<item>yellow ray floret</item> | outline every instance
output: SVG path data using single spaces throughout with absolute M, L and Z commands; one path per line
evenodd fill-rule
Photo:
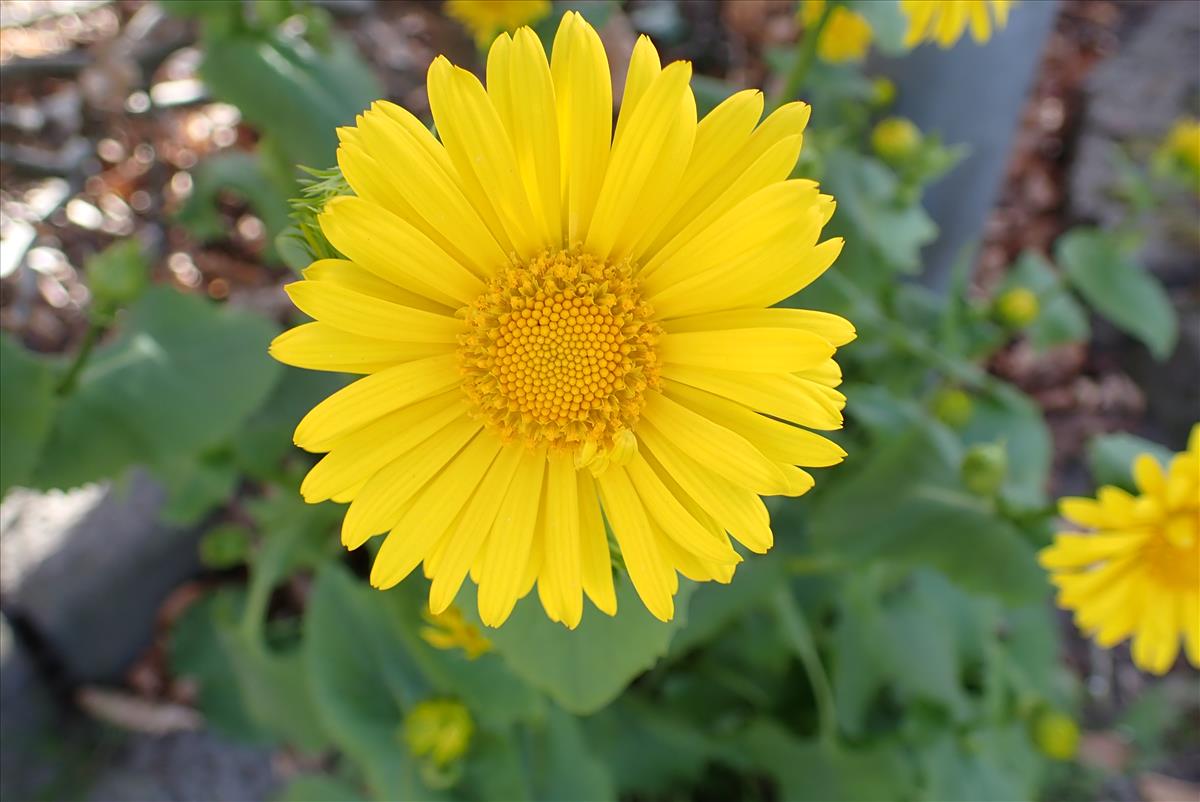
M 1093 533 L 1063 532 L 1038 556 L 1058 590 L 1058 605 L 1073 612 L 1078 627 L 1106 648 L 1131 637 L 1133 659 L 1140 668 L 1158 675 L 1166 672 L 1175 661 L 1182 641 L 1188 661 L 1200 668 L 1200 423 L 1191 431 L 1187 451 L 1172 458 L 1165 472 L 1153 456 L 1143 453 L 1134 464 L 1134 477 L 1139 493 L 1134 495 L 1115 487 L 1102 487 L 1096 498 L 1067 498 L 1060 500 L 1060 512 L 1065 519 Z
M 654 616 L 671 619 L 680 574 L 693 581 L 729 582 L 742 558 L 733 543 L 764 553 L 774 541 L 762 495 L 800 496 L 815 483 L 807 468 L 835 466 L 846 454 L 814 429 L 838 429 L 844 404 L 835 352 L 856 336 L 852 324 L 832 314 L 771 306 L 795 294 L 831 266 L 842 241 L 820 239 L 835 204 L 812 180 L 792 179 L 810 109 L 792 102 L 764 118 L 761 92 L 738 92 L 699 121 L 687 63 L 664 64 L 645 36 L 634 47 L 614 135 L 610 72 L 600 38 L 580 15 L 564 14 L 549 57 L 527 27 L 498 37 L 490 48 L 485 83 L 441 57 L 429 69 L 428 87 L 437 138 L 405 109 L 380 101 L 339 133 L 338 163 L 354 195 L 331 200 L 318 218 L 324 235 L 344 258 L 318 260 L 287 291 L 298 308 L 315 319 L 277 337 L 270 353 L 289 365 L 363 375 L 310 410 L 296 428 L 295 443 L 323 456 L 301 485 L 304 500 L 349 502 L 341 537 L 348 549 L 385 534 L 371 573 L 372 585 L 391 588 L 419 567 L 431 581 L 430 613 L 447 611 L 468 576 L 476 583 L 479 617 L 497 627 L 534 587 L 548 616 L 573 629 L 583 617 L 585 595 L 604 614 L 616 614 L 615 581 L 629 581 Z
M 905 46 L 913 47 L 924 42 L 935 42 L 940 48 L 948 48 L 955 44 L 968 29 L 973 40 L 978 43 L 988 42 L 994 31 L 1005 28 L 1009 11 L 1015 0 L 900 0 L 900 6 L 908 18 L 908 27 L 905 40 Z

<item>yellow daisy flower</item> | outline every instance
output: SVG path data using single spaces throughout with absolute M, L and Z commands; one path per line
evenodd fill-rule
M 1005 27 L 1009 10 L 1014 0 L 900 0 L 901 9 L 908 15 L 909 25 L 905 41 L 906 47 L 912 47 L 927 41 L 936 42 L 940 48 L 949 48 L 959 40 L 968 26 L 973 40 L 979 44 L 989 40 L 993 31 L 993 19 L 996 30 Z
M 864 17 L 843 6 L 839 6 L 833 9 L 820 37 L 817 47 L 817 55 L 824 61 L 832 63 L 855 61 L 861 61 L 869 49 L 872 36 L 872 28 Z M 801 22 L 806 29 L 811 29 L 818 22 L 824 11 L 826 0 L 804 0 L 801 5 L 799 14 Z
M 665 66 L 645 36 L 634 47 L 614 136 L 609 66 L 598 35 L 581 16 L 569 12 L 560 23 L 550 60 L 529 28 L 498 37 L 488 56 L 486 89 L 475 76 L 439 57 L 428 70 L 428 93 L 440 142 L 411 113 L 381 101 L 340 132 L 338 163 L 355 196 L 332 199 L 318 219 L 323 232 L 345 259 L 318 260 L 287 290 L 297 307 L 317 320 L 278 336 L 270 350 L 278 360 L 301 367 L 369 374 L 317 405 L 295 429 L 296 445 L 325 455 L 300 487 L 307 502 L 349 501 L 341 539 L 351 549 L 386 531 L 371 573 L 372 585 L 391 588 L 423 563 L 434 615 L 449 607 L 468 573 L 477 584 L 480 619 L 497 627 L 535 583 L 547 615 L 573 629 L 581 618 L 583 593 L 610 616 L 616 610 L 608 530 L 636 591 L 658 619 L 672 619 L 679 577 L 728 582 L 740 558 L 728 535 L 759 554 L 773 545 L 768 513 L 759 495 L 801 495 L 814 481 L 800 466 L 830 466 L 845 457 L 840 446 L 806 429 L 839 429 L 844 404 L 834 350 L 855 337 L 851 323 L 823 312 L 768 307 L 796 293 L 831 266 L 843 242 L 818 239 L 835 206 L 813 181 L 791 179 L 810 109 L 788 103 L 761 122 L 763 98 L 759 91 L 739 91 L 698 123 L 687 62 Z
M 1105 649 L 1131 636 L 1133 662 L 1146 671 L 1161 675 L 1174 664 L 1182 638 L 1188 660 L 1200 668 L 1200 423 L 1192 429 L 1187 451 L 1173 458 L 1166 473 L 1150 454 L 1142 454 L 1134 464 L 1134 478 L 1140 494 L 1136 496 L 1115 487 L 1101 487 L 1097 498 L 1065 498 L 1060 501 L 1060 513 L 1071 522 L 1096 531 L 1092 534 L 1062 533 L 1039 556 L 1059 591 L 1058 606 L 1074 611 L 1077 626 Z
M 550 0 L 445 0 L 444 8 L 447 14 L 459 22 L 472 33 L 480 48 L 487 47 L 498 33 L 514 30 L 521 26 L 533 24 L 549 14 L 551 9 Z

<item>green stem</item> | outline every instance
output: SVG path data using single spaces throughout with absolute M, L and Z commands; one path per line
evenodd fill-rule
M 819 739 L 827 747 L 836 748 L 838 727 L 834 696 L 827 674 L 821 661 L 810 629 L 802 612 L 788 589 L 784 586 L 773 595 L 772 604 L 786 639 L 805 668 L 812 686 L 819 716 Z
M 768 109 L 773 110 L 797 97 L 816 57 L 816 53 L 821 34 L 837 5 L 835 2 L 827 2 L 816 23 L 805 30 L 799 43 L 800 47 L 783 84 L 779 91 L 772 96 Z
M 79 376 L 86 364 L 95 346 L 106 328 L 104 324 L 92 320 L 89 324 L 82 343 L 66 373 L 61 380 L 56 389 L 56 395 L 65 396 L 73 390 Z

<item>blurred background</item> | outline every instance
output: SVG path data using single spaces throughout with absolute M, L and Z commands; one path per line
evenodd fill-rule
M 482 73 L 475 36 L 440 3 L 401 0 L 251 1 L 3 0 L 0 6 L 0 309 L 4 443 L 0 517 L 0 795 L 3 799 L 204 800 L 387 798 L 396 794 L 336 726 L 272 719 L 293 704 L 281 689 L 328 669 L 282 661 L 314 639 L 313 576 L 338 557 L 335 505 L 305 508 L 294 490 L 307 461 L 291 448 L 290 431 L 305 409 L 347 379 L 285 369 L 265 357 L 266 342 L 295 315 L 281 289 L 311 260 L 311 208 L 328 178 L 295 171 L 333 165 L 337 128 L 379 97 L 429 118 L 424 71 L 438 53 Z M 907 50 L 888 45 L 889 3 L 860 7 L 875 27 L 880 46 L 853 66 L 817 61 L 799 94 L 815 108 L 799 174 L 820 178 L 839 200 L 837 223 L 872 250 L 842 260 L 915 289 L 882 307 L 892 320 L 930 335 L 905 353 L 923 366 L 910 394 L 934 423 L 959 432 L 964 449 L 997 438 L 1008 448 L 1005 489 L 987 515 L 1016 531 L 1024 567 L 1053 528 L 1053 499 L 1121 480 L 1142 438 L 1179 452 L 1200 408 L 1200 226 L 1196 187 L 1164 149 L 1174 126 L 1200 112 L 1200 3 L 1027 0 L 989 42 Z M 958 573 L 952 558 L 842 556 L 835 583 L 805 507 L 774 509 L 778 538 L 802 544 L 778 558 L 808 621 L 798 642 L 761 636 L 742 592 L 728 610 L 709 609 L 704 587 L 660 663 L 603 711 L 571 720 L 571 755 L 528 744 L 534 758 L 604 775 L 592 789 L 561 791 L 546 778 L 520 786 L 537 798 L 708 799 L 1063 799 L 1167 802 L 1200 799 L 1200 684 L 1186 664 L 1159 679 L 1138 672 L 1124 650 L 1099 651 L 1052 609 L 1049 587 L 1017 571 L 989 580 L 987 564 Z M 599 0 L 556 5 L 537 30 L 551 33 L 563 7 L 581 8 L 602 34 L 618 87 L 637 34 L 649 34 L 666 60 L 691 59 L 702 112 L 739 87 L 779 92 L 805 28 L 795 2 L 776 0 Z M 452 781 L 423 773 L 409 798 L 507 798 L 489 779 L 503 773 L 472 745 Z M 967 426 L 976 381 L 1020 394 L 1021 424 L 994 417 L 986 437 Z M 863 382 L 879 341 L 836 288 L 821 288 L 806 307 L 837 308 L 860 327 L 847 377 Z M 850 399 L 851 437 L 872 438 L 906 409 L 872 390 Z M 943 643 L 928 634 L 949 611 L 970 608 L 994 624 L 987 644 Z M 888 611 L 878 625 L 901 641 L 888 655 L 862 647 L 881 636 L 845 628 L 850 603 Z M 1152 290 L 1096 279 L 1087 262 L 1127 251 Z M 980 323 L 969 334 L 986 345 L 956 353 L 943 327 L 950 309 Z M 258 642 L 249 647 L 228 609 L 258 596 Z M 893 116 L 915 123 L 918 145 L 889 144 L 876 123 Z M 416 754 L 412 743 L 386 729 L 380 761 Z M 822 723 L 825 661 L 838 720 Z M 832 725 L 839 757 L 807 750 Z M 943 523 L 960 541 L 977 531 L 972 520 Z M 728 733 L 760 758 L 730 755 Z M 991 697 L 989 671 L 1007 677 Z M 734 646 L 717 634 L 744 629 Z M 873 571 L 879 587 L 854 584 Z

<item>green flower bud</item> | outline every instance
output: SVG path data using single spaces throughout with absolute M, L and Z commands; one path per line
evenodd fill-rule
M 963 462 L 961 475 L 964 484 L 969 491 L 981 497 L 990 498 L 996 495 L 1004 483 L 1007 473 L 1007 453 L 1004 445 L 997 443 L 976 444 L 969 449 Z
M 878 77 L 872 81 L 872 100 L 873 104 L 879 107 L 886 107 L 891 105 L 894 101 L 896 94 L 896 88 L 894 83 L 889 79 L 885 77 Z
M 957 429 L 963 428 L 969 421 L 973 412 L 973 405 L 970 395 L 961 389 L 948 387 L 939 391 L 935 396 L 932 403 L 932 409 L 936 418 L 951 427 Z
M 413 756 L 419 759 L 428 770 L 422 772 L 422 776 L 445 787 L 452 783 L 455 776 L 453 768 L 467 751 L 474 731 L 474 724 L 468 709 L 457 700 L 426 700 L 418 704 L 405 716 L 401 730 L 402 741 Z
M 1038 317 L 1040 306 L 1037 295 L 1030 289 L 1022 287 L 1015 287 L 1003 293 L 995 300 L 993 308 L 995 317 L 1002 323 L 1012 329 L 1018 330 L 1027 327 Z
M 1033 720 L 1032 731 L 1033 739 L 1038 749 L 1045 755 L 1055 760 L 1065 761 L 1074 758 L 1077 752 L 1080 740 L 1080 731 L 1073 719 L 1063 713 L 1048 709 L 1043 711 Z
M 915 155 L 922 142 L 921 132 L 910 120 L 899 117 L 889 117 L 876 124 L 871 136 L 871 143 L 875 153 L 887 162 L 900 162 Z

